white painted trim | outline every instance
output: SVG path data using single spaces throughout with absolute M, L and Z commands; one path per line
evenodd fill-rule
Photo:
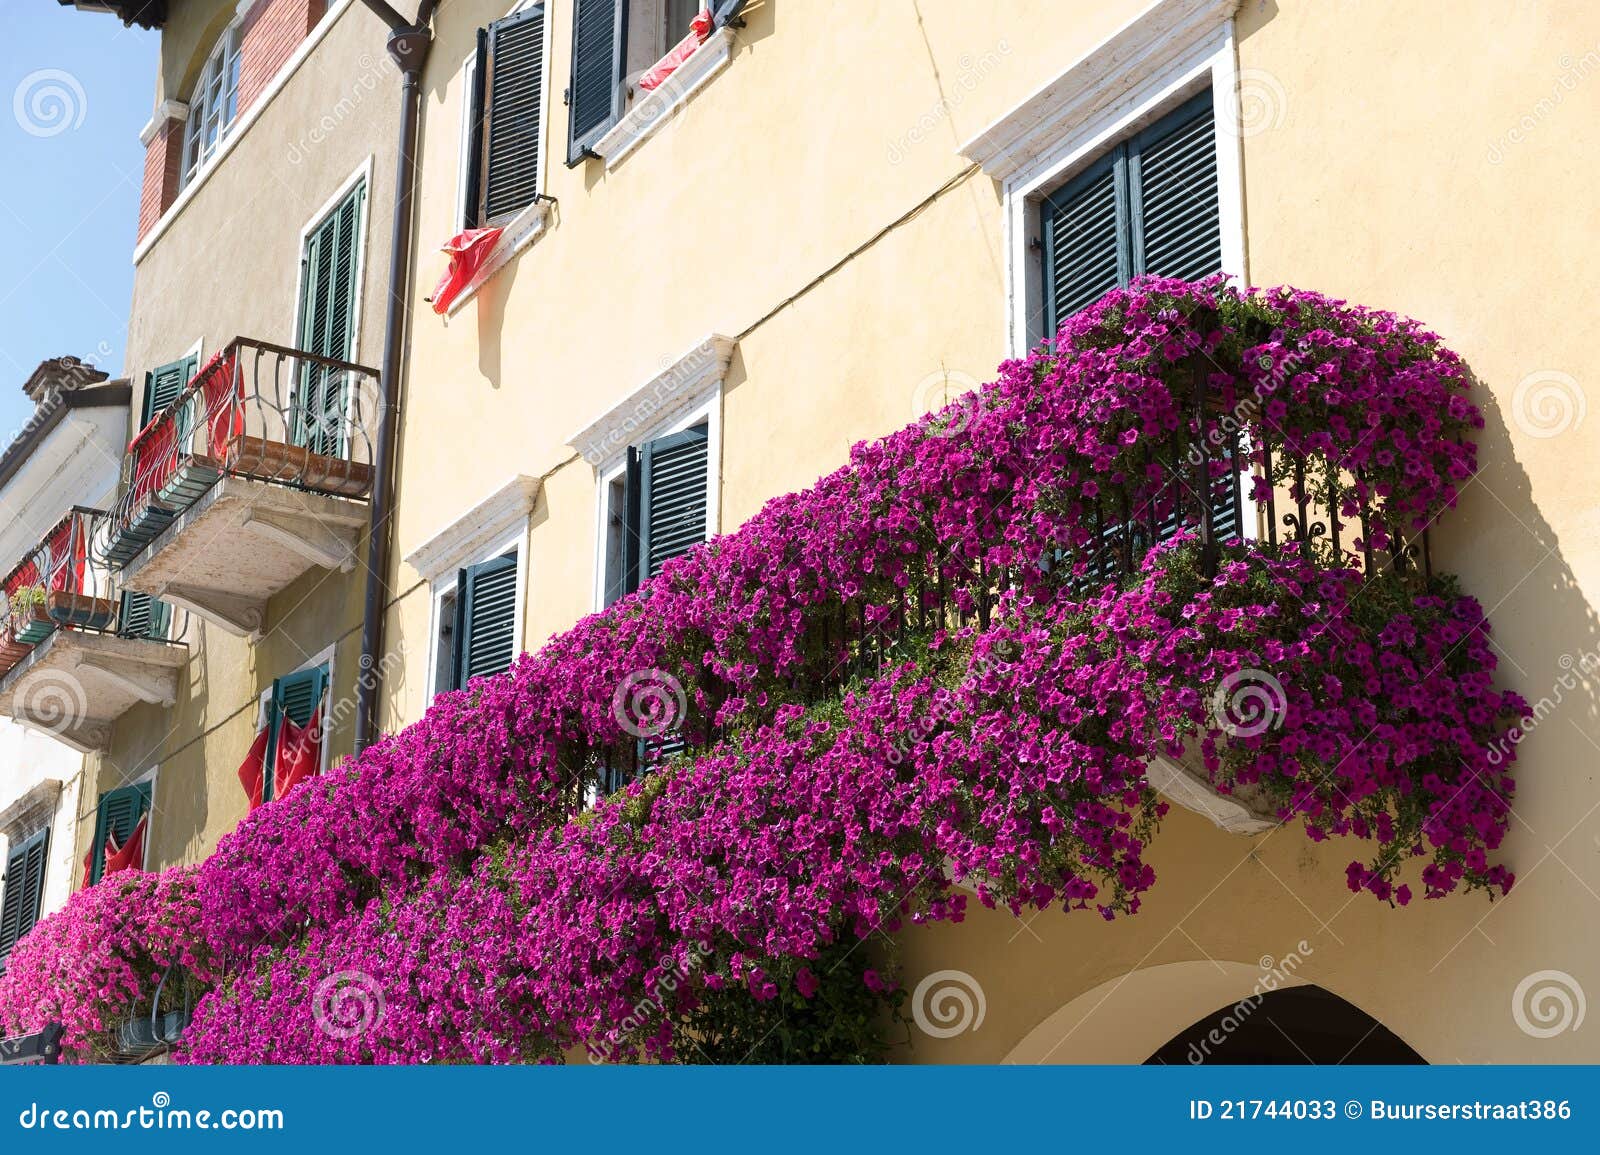
M 997 152 L 980 149 L 971 141 L 964 151 L 971 158 L 988 157 L 1003 173 L 1004 243 L 1007 254 L 1006 324 L 1009 356 L 1022 357 L 1043 339 L 1042 283 L 1031 243 L 1037 232 L 1036 216 L 1040 199 L 1123 139 L 1209 86 L 1212 90 L 1218 160 L 1219 216 L 1223 267 L 1235 281 L 1248 284 L 1243 219 L 1243 197 L 1238 125 L 1226 118 L 1237 115 L 1235 50 L 1231 20 L 1185 24 L 1192 35 L 1176 47 L 1165 44 L 1156 59 L 1147 54 L 1139 60 L 1152 66 L 1129 83 L 1123 74 L 1112 74 L 1102 89 L 1082 90 L 1085 78 L 1079 75 L 1070 108 L 1073 120 L 1065 124 L 1053 107 L 1023 115 L 1028 103 L 999 123 L 1027 122 L 1033 129 L 1002 134 L 1006 143 Z M 1151 13 L 1200 10 L 1209 15 L 1232 10 L 1232 0 L 1163 0 Z M 1092 76 L 1103 77 L 1111 65 L 1090 54 L 1096 65 Z M 1126 59 L 1126 46 L 1111 53 L 1112 63 Z M 1137 21 L 1117 35 L 1126 37 L 1131 29 L 1146 31 Z M 977 138 L 988 141 L 995 128 Z
M 510 478 L 467 510 L 456 521 L 440 529 L 407 554 L 403 558 L 425 581 L 434 582 L 469 563 L 491 542 L 503 536 L 514 524 L 527 521 L 536 501 L 541 484 L 538 478 L 520 474 Z
M 139 139 L 142 145 L 148 147 L 162 127 L 172 120 L 176 120 L 181 123 L 187 120 L 189 113 L 189 105 L 182 101 L 167 99 L 158 104 L 147 124 L 140 130 Z
M 603 159 L 608 170 L 613 168 L 671 118 L 692 96 L 730 63 L 734 36 L 734 28 L 726 26 L 714 31 L 659 87 L 635 100 L 632 106 L 592 147 L 592 151 Z
M 628 446 L 661 434 L 681 410 L 702 404 L 711 394 L 719 392 L 734 353 L 735 339 L 712 332 L 608 410 L 569 437 L 566 443 L 581 454 L 598 473 L 623 456 Z
M 339 17 L 352 6 L 355 0 L 330 0 L 328 10 L 249 108 L 236 116 L 233 129 L 219 144 L 216 152 L 187 182 L 179 195 L 135 248 L 132 259 L 135 265 L 140 263 L 225 158 L 322 41 Z
M 517 570 L 513 632 L 513 656 L 523 652 L 525 610 L 529 580 L 530 551 L 527 544 L 531 528 L 531 507 L 514 530 L 501 536 L 497 542 L 461 559 L 454 569 L 442 571 L 432 583 L 430 601 L 430 621 L 426 695 L 429 702 L 441 691 L 437 683 L 442 603 L 444 598 L 458 587 L 458 569 L 492 560 L 514 550 L 517 556 Z

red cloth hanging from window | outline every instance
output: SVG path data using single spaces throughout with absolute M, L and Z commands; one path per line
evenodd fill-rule
M 94 853 L 94 849 L 92 845 L 86 853 L 83 860 L 83 874 L 80 889 L 88 888 L 92 883 L 92 865 Z
M 432 307 L 435 314 L 444 315 L 454 300 L 468 285 L 492 252 L 503 231 L 500 227 L 464 230 L 445 243 L 440 250 L 450 256 L 450 265 L 436 286 L 431 298 Z
M 285 715 L 282 720 L 274 767 L 273 796 L 275 800 L 285 797 L 300 782 L 316 774 L 320 770 L 322 747 L 322 712 L 323 698 L 319 697 L 314 706 L 308 726 L 301 727 Z
M 269 733 L 269 728 L 263 727 L 258 733 L 237 773 L 248 799 L 248 810 L 253 811 L 262 805 L 265 779 L 265 764 Z
M 140 818 L 125 843 L 118 847 L 113 837 L 108 835 L 105 848 L 106 856 L 102 876 L 126 869 L 142 869 L 144 854 L 144 839 L 148 815 Z
M 652 91 L 665 81 L 687 60 L 709 35 L 712 27 L 712 13 L 707 9 L 702 9 L 691 22 L 691 31 L 659 61 L 639 77 L 638 88 L 646 92 Z

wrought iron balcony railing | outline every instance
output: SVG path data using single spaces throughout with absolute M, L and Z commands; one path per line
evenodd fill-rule
M 122 489 L 96 556 L 110 566 L 123 567 L 226 476 L 352 499 L 364 499 L 370 491 L 379 394 L 375 369 L 241 336 L 235 339 L 201 368 L 179 396 L 136 435 L 124 460 Z

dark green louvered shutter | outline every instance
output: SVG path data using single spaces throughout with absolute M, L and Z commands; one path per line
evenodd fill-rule
M 1125 198 L 1120 195 L 1124 159 L 1119 149 L 1096 163 L 1044 202 L 1041 214 L 1044 261 L 1045 311 L 1046 331 L 1053 335 L 1063 320 L 1132 277 L 1132 259 Z
M 623 57 L 626 40 L 627 5 L 625 0 L 575 0 L 571 82 L 566 94 L 570 111 L 569 164 L 575 164 L 586 155 L 589 148 L 621 116 Z
M 279 725 L 285 715 L 299 727 L 309 726 L 318 705 L 322 700 L 328 683 L 328 667 L 323 665 L 284 676 L 275 680 L 272 687 L 267 715 L 267 727 L 268 737 L 263 788 L 263 802 L 271 800 Z
M 299 347 L 308 353 L 341 361 L 350 360 L 359 270 L 359 244 L 365 185 L 363 181 L 320 223 L 307 240 L 302 273 Z M 342 455 L 346 373 L 307 363 L 302 370 L 297 405 L 296 443 L 328 456 Z
M 541 159 L 540 122 L 544 91 L 545 7 L 540 4 L 489 25 L 487 42 L 486 122 L 483 129 L 486 152 L 483 158 L 482 208 L 479 217 L 486 225 L 505 221 L 536 200 Z
M 1221 242 L 1215 132 L 1211 95 L 1209 90 L 1134 139 L 1129 148 L 1135 272 L 1194 280 L 1221 270 Z
M 664 563 L 705 540 L 708 520 L 708 427 L 701 425 L 648 442 L 639 449 L 639 577 L 644 581 L 658 574 Z
M 1196 279 L 1221 270 L 1221 240 L 1214 121 L 1209 89 L 1145 130 L 1118 145 L 1042 203 L 1040 220 L 1046 333 L 1053 335 L 1063 320 L 1141 273 Z
M 475 50 L 471 80 L 466 97 L 468 105 L 466 185 L 464 190 L 461 227 L 465 229 L 477 228 L 483 223 L 481 199 L 485 150 L 484 128 L 488 63 L 488 28 L 479 28 L 476 33 Z
M 509 668 L 515 657 L 517 562 L 517 553 L 513 551 L 489 561 L 462 569 L 458 576 L 454 638 L 454 687 L 463 689 L 472 678 L 499 673 Z
M 49 837 L 46 827 L 10 849 L 8 854 L 0 904 L 0 971 L 17 942 L 29 932 L 38 920 L 42 901 Z
M 142 420 L 141 427 L 169 406 L 183 390 L 196 372 L 198 361 L 197 356 L 189 356 L 157 367 L 146 374 Z
M 108 835 L 114 837 L 119 846 L 125 844 L 138 822 L 150 810 L 152 785 L 149 781 L 114 789 L 101 795 L 98 807 L 91 858 L 91 883 L 98 882 L 103 875 L 104 865 L 104 851 Z
M 126 591 L 121 596 L 117 633 L 124 637 L 166 640 L 170 615 L 169 605 L 144 593 Z

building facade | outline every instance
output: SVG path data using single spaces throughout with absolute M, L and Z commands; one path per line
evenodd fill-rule
M 1462 5 L 1443 23 L 1435 7 L 1181 0 L 1102 5 L 1015 0 L 995 4 L 673 3 L 663 0 L 453 0 L 436 11 L 425 70 L 389 571 L 385 573 L 380 729 L 413 723 L 436 693 L 489 673 L 632 589 L 668 559 L 845 463 L 851 444 L 895 430 L 991 378 L 1075 311 L 1140 273 L 1293 285 L 1421 318 L 1468 361 L 1480 385 L 1482 471 L 1432 536 L 1432 556 L 1490 608 L 1505 681 L 1539 706 L 1521 761 L 1508 860 L 1521 878 L 1509 897 L 1385 907 L 1346 890 L 1344 849 L 1175 807 L 1150 860 L 1164 881 L 1135 919 L 1016 918 L 989 910 L 901 935 L 905 978 L 915 998 L 953 980 L 972 1009 L 958 1030 L 912 1032 L 906 1061 L 1130 1062 L 1191 1057 L 1189 1028 L 1282 988 L 1301 990 L 1326 1059 L 1368 1055 L 1369 1038 L 1431 1063 L 1593 1059 L 1586 1035 L 1529 1020 L 1529 992 L 1600 990 L 1594 911 L 1600 889 L 1596 597 L 1600 589 L 1583 388 L 1596 374 L 1594 318 L 1561 300 L 1585 279 L 1598 213 L 1578 168 L 1597 128 L 1600 22 L 1580 4 Z M 382 232 L 396 79 L 377 53 L 382 25 L 359 3 L 170 3 L 141 224 L 130 353 L 136 430 L 164 373 L 187 380 L 238 333 L 299 350 L 352 379 L 331 392 L 301 364 L 287 425 L 244 433 L 306 452 L 229 464 L 121 565 L 124 583 L 172 606 L 172 636 L 189 647 L 173 705 L 132 705 L 91 760 L 86 808 L 116 789 L 153 779 L 150 865 L 199 860 L 248 806 L 235 770 L 293 693 L 330 711 L 350 697 L 361 612 L 357 577 L 363 456 L 348 403 L 368 377 L 329 362 L 375 365 L 387 254 Z M 344 252 L 346 211 L 356 259 L 342 344 L 316 327 L 321 244 Z M 446 244 L 485 227 L 487 257 L 438 295 Z M 306 32 L 275 70 L 250 55 L 282 26 Z M 354 735 L 330 721 L 322 757 L 348 752 Z M 373 61 L 374 90 L 356 100 L 364 61 Z

